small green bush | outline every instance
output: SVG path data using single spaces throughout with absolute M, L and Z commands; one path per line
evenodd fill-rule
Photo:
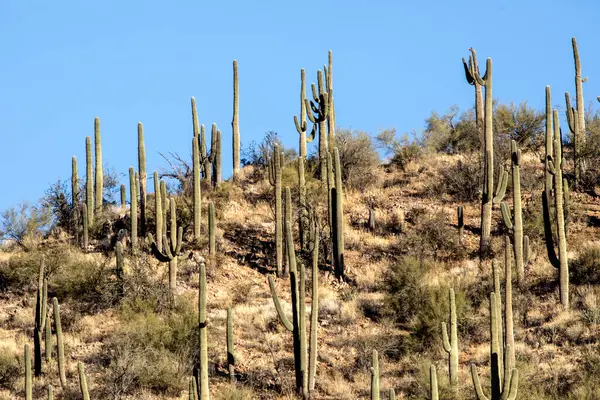
M 0 387 L 10 390 L 13 390 L 17 381 L 21 378 L 22 370 L 24 369 L 21 365 L 18 357 L 14 354 L 8 348 L 2 347 L 0 350 Z
M 578 283 L 595 284 L 600 283 L 600 245 L 594 244 L 583 248 L 579 253 L 578 257 L 570 263 L 570 272 L 574 283 Z

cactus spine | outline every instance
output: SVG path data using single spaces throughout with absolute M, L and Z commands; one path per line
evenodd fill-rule
M 523 232 L 521 194 L 520 173 L 521 150 L 518 147 L 516 142 L 512 139 L 511 146 L 511 161 L 512 169 L 513 193 L 514 223 L 510 214 L 510 210 L 508 206 L 505 202 L 501 202 L 501 212 L 505 226 L 511 231 L 513 237 L 514 249 L 514 255 L 516 263 L 517 281 L 520 285 L 524 279 L 524 265 L 528 263 L 530 257 L 529 240 L 524 240 Z
M 479 67 L 475 50 L 470 48 L 471 55 L 469 56 L 468 65 L 464 58 L 462 60 L 465 72 L 467 82 L 475 87 L 475 105 L 476 125 L 480 135 L 480 141 L 483 146 L 484 142 L 484 111 L 482 86 L 475 77 L 475 76 L 479 75 Z
M 58 366 L 60 382 L 63 389 L 66 387 L 66 376 L 65 372 L 66 364 L 64 353 L 64 346 L 60 315 L 60 308 L 57 297 L 53 297 L 53 308 L 54 324 L 56 333 L 57 343 L 57 348 Z
M 231 308 L 227 308 L 227 326 L 226 330 L 227 352 L 227 360 L 228 368 L 230 379 L 230 383 L 233 384 L 235 383 L 235 368 L 236 360 L 234 342 L 233 317 L 233 312 Z
M 275 197 L 275 236 L 276 260 L 277 276 L 283 276 L 283 230 L 282 191 L 281 182 L 282 178 L 283 158 L 279 150 L 279 146 L 275 143 L 272 157 L 269 158 L 268 175 L 270 184 L 274 187 Z
M 450 339 L 448 336 L 448 331 L 445 322 L 442 322 L 442 327 L 443 345 L 445 352 L 447 352 L 449 356 L 449 377 L 451 385 L 455 386 L 458 385 L 458 367 L 459 363 L 458 356 L 458 342 L 457 323 L 457 319 L 454 290 L 451 288 L 449 292 L 450 316 Z
M 232 127 L 232 140 L 233 162 L 233 180 L 237 181 L 239 177 L 240 163 L 240 143 L 239 120 L 239 91 L 238 68 L 237 60 L 233 60 L 233 85 L 234 93 Z
M 555 268 L 559 269 L 560 293 L 560 300 L 564 308 L 569 308 L 569 285 L 566 232 L 565 222 L 564 203 L 567 201 L 568 195 L 566 190 L 563 194 L 563 188 L 568 188 L 566 180 L 563 181 L 563 170 L 562 141 L 558 115 L 558 110 L 553 110 L 554 157 L 549 156 L 549 172 L 554 176 L 554 201 L 556 216 L 556 227 L 558 238 L 558 258 L 555 251 L 550 218 L 550 213 L 548 193 L 542 192 L 545 239 L 547 251 L 550 262 Z
M 380 400 L 379 379 L 379 365 L 378 354 L 377 350 L 373 350 L 372 356 L 371 379 L 371 400 Z
M 460 206 L 457 206 L 457 224 L 459 240 L 459 244 L 463 245 L 464 229 L 464 210 L 462 205 L 458 205 Z
M 327 176 L 325 166 L 326 154 L 328 150 L 327 141 L 326 122 L 329 110 L 328 111 L 329 104 L 328 95 L 324 87 L 322 71 L 319 69 L 317 74 L 318 80 L 318 93 L 314 82 L 311 86 L 314 101 L 304 100 L 306 109 L 312 111 L 307 114 L 310 120 L 313 124 L 318 126 L 319 138 L 318 153 L 319 151 L 319 161 L 320 177 L 322 182 L 326 182 Z
M 209 242 L 209 256 L 216 256 L 215 230 L 216 226 L 215 221 L 215 216 L 214 203 L 210 201 L 208 209 L 208 220 Z
M 95 152 L 95 215 L 101 212 L 103 203 L 103 180 L 102 157 L 101 137 L 100 132 L 100 121 L 98 117 L 96 117 L 94 123 L 94 130 Z
M 332 189 L 332 202 L 333 233 L 332 237 L 333 241 L 333 248 L 335 272 L 336 279 L 344 280 L 345 276 L 344 253 L 344 233 L 343 210 L 343 199 L 342 176 L 340 159 L 338 149 L 334 148 L 335 170 L 335 188 Z
M 42 340 L 45 329 L 47 302 L 47 283 L 44 275 L 45 273 L 45 261 L 43 255 L 42 257 L 38 272 L 38 282 L 36 296 L 35 321 L 34 338 L 34 373 L 36 377 L 41 376 L 42 372 Z
M 94 190 L 92 156 L 91 137 L 87 136 L 86 139 L 86 195 L 87 215 L 87 219 L 89 226 L 93 225 L 94 219 Z
M 505 346 L 504 383 L 502 387 L 500 377 L 501 375 L 499 361 L 499 354 L 502 350 L 500 345 L 501 340 L 499 336 L 497 319 L 502 317 L 498 315 L 496 297 L 496 293 L 490 292 L 490 319 L 491 341 L 490 353 L 491 359 L 491 400 L 515 400 L 518 389 L 518 371 L 510 361 L 510 357 L 506 356 L 511 353 L 511 345 Z M 478 376 L 476 365 L 471 363 L 471 372 L 476 394 L 477 400 L 489 400 L 484 394 Z
M 32 400 L 32 376 L 31 365 L 30 348 L 29 344 L 25 344 L 24 347 L 25 371 L 25 400 Z
M 146 214 L 147 202 L 146 204 L 147 196 L 147 181 L 146 158 L 143 124 L 138 121 L 138 159 L 139 181 L 139 192 L 140 214 L 140 222 L 139 231 L 142 236 L 146 234 Z
M 483 78 L 480 76 L 479 72 L 474 69 L 475 73 L 473 77 L 478 84 L 485 87 L 484 138 L 484 177 L 482 201 L 481 222 L 481 230 L 480 249 L 482 252 L 488 249 L 491 235 L 491 223 L 493 200 L 492 196 L 494 188 L 493 182 L 494 176 L 493 151 L 493 110 L 492 87 L 492 61 L 489 57 L 486 62 L 486 72 Z
M 169 288 L 173 297 L 176 289 L 178 260 L 186 258 L 190 253 L 183 253 L 181 250 L 183 239 L 183 227 L 177 227 L 176 203 L 174 198 L 170 198 L 170 215 L 171 219 L 170 224 L 170 244 L 166 234 L 163 234 L 163 238 L 162 242 L 163 246 L 163 251 L 160 251 L 151 234 L 149 234 L 149 241 L 150 241 L 153 254 L 160 262 L 169 262 Z
M 206 267 L 203 261 L 199 263 L 199 334 L 200 352 L 199 356 L 200 360 L 199 371 L 199 400 L 209 400 L 208 366 L 207 341 L 207 330 L 206 307 Z
M 430 368 L 430 399 L 433 400 L 439 400 L 438 389 L 437 376 L 436 369 L 435 365 L 431 365 Z
M 201 193 L 200 170 L 200 161 L 198 143 L 198 136 L 194 135 L 192 139 L 192 152 L 193 174 L 193 204 L 194 226 L 194 239 L 199 240 L 201 233 Z M 195 114 L 195 103 L 192 97 L 193 114 Z
M 78 372 L 80 385 L 80 389 L 83 397 L 83 400 L 90 400 L 89 392 L 88 390 L 87 381 L 84 369 L 84 366 L 82 362 L 78 362 Z
M 134 168 L 130 166 L 129 170 L 130 190 L 130 213 L 131 233 L 130 231 L 131 239 L 131 246 L 133 250 L 137 248 L 138 236 L 138 216 L 137 197 L 138 199 L 137 190 L 137 186 L 135 177 Z

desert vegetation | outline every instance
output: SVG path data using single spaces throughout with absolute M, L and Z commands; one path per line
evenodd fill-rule
M 573 37 L 575 100 L 565 94 L 567 126 L 561 129 L 559 111 L 553 107 L 551 87 L 539 88 L 546 98 L 545 110 L 534 110 L 526 104 L 496 104 L 493 97 L 492 58 L 481 65 L 474 48 L 463 62 L 466 80 L 475 94 L 474 108 L 430 113 L 421 136 L 398 135 L 393 128 L 372 134 L 337 127 L 332 54 L 307 91 L 306 70 L 300 71 L 300 113 L 293 118 L 299 145 L 287 148 L 274 131 L 242 149 L 243 123 L 239 117 L 239 83 L 244 64 L 233 60 L 232 177 L 223 180 L 221 129 L 213 123 L 209 132 L 200 121 L 195 99 L 191 98 L 190 156 L 172 155 L 163 171 L 146 170 L 146 141 L 143 124 L 138 123 L 138 165 L 128 169 L 128 181 L 122 185 L 114 172 L 103 167 L 101 123 L 96 117 L 93 136 L 85 137 L 85 167 L 73 156 L 71 178 L 52 185 L 37 204 L 21 204 L 3 212 L 0 221 L 0 398 L 11 399 L 342 399 L 600 399 L 600 167 L 600 116 L 585 108 L 579 50 Z

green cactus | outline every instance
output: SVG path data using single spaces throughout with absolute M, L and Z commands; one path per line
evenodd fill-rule
M 174 198 L 170 198 L 170 215 L 171 219 L 170 224 L 170 242 L 164 233 L 162 242 L 163 246 L 163 251 L 159 250 L 158 246 L 151 234 L 148 235 L 149 242 L 151 243 L 152 252 L 156 259 L 162 262 L 169 262 L 169 288 L 173 296 L 175 292 L 177 276 L 178 260 L 187 258 L 189 256 L 189 252 L 182 252 L 183 236 L 183 227 L 177 227 L 176 203 Z
M 343 281 L 345 277 L 344 248 L 344 233 L 343 210 L 343 195 L 342 178 L 340 158 L 337 146 L 334 150 L 335 180 L 335 188 L 332 189 L 332 221 L 333 228 L 332 241 L 333 239 L 334 269 L 335 275 L 337 279 Z
M 227 353 L 227 360 L 228 368 L 230 379 L 230 383 L 233 384 L 235 383 L 235 370 L 236 358 L 234 341 L 233 318 L 233 313 L 232 308 L 227 308 L 227 326 L 226 331 Z
M 115 269 L 117 280 L 117 290 L 119 297 L 122 297 L 124 293 L 124 256 L 123 247 L 121 242 L 117 242 L 116 247 L 115 253 L 116 257 L 116 269 Z
M 156 247 L 161 253 L 163 249 L 162 241 L 163 235 L 163 211 L 160 188 L 160 182 L 158 177 L 158 173 L 155 171 L 153 176 L 154 180 L 155 202 L 155 223 L 156 243 Z
M 79 235 L 78 237 L 79 229 L 79 187 L 78 168 L 76 156 L 72 156 L 72 165 L 71 188 L 71 192 L 72 196 L 71 203 L 73 219 L 73 231 L 75 238 L 75 242 L 79 244 Z
M 82 394 L 83 398 L 83 400 L 90 400 L 89 392 L 88 390 L 87 381 L 84 369 L 84 366 L 82 362 L 78 362 L 78 373 L 80 386 L 80 390 Z
M 41 376 L 42 372 L 42 340 L 45 329 L 47 304 L 47 283 L 45 277 L 45 261 L 44 256 L 42 256 L 38 272 L 38 283 L 36 293 L 35 320 L 34 337 L 34 375 L 37 377 Z
M 53 400 L 53 387 L 50 385 L 48 385 L 47 388 L 47 392 L 48 400 Z
M 462 205 L 458 205 L 460 206 L 457 206 L 457 225 L 459 240 L 459 244 L 463 245 L 464 231 L 464 210 Z
M 565 93 L 566 107 L 566 112 L 568 125 L 573 136 L 574 163 L 575 187 L 577 188 L 579 184 L 580 178 L 583 169 L 583 160 L 580 154 L 585 147 L 585 143 L 586 139 L 585 106 L 583 95 L 583 83 L 587 81 L 587 78 L 582 78 L 581 71 L 581 63 L 576 38 L 572 37 L 572 42 L 575 70 L 576 100 L 576 108 L 572 107 L 568 91 Z
M 489 57 L 486 62 L 486 72 L 483 78 L 479 74 L 478 68 L 473 68 L 469 71 L 474 73 L 470 77 L 481 86 L 485 87 L 485 99 L 483 147 L 484 163 L 484 177 L 482 201 L 481 222 L 481 230 L 480 251 L 484 252 L 489 248 L 491 235 L 491 224 L 493 200 L 492 196 L 494 188 L 493 182 L 494 176 L 493 149 L 493 109 L 492 86 L 492 61 Z M 474 58 L 474 51 L 472 51 L 473 56 Z M 469 81 L 469 73 L 467 78 Z
M 396 400 L 395 390 L 392 388 L 390 388 L 389 391 L 389 399 L 392 400 Z
M 439 400 L 438 389 L 437 376 L 436 369 L 435 365 L 432 364 L 430 367 L 430 399 L 433 400 Z
M 210 201 L 208 209 L 208 220 L 209 242 L 209 256 L 215 256 L 216 254 L 215 230 L 216 229 L 215 214 L 214 203 Z
M 504 360 L 503 362 L 504 355 L 502 349 L 504 349 L 503 343 L 504 335 L 503 337 L 502 310 L 501 293 L 500 278 L 499 269 L 496 260 L 492 260 L 492 276 L 495 302 L 496 316 L 497 316 L 496 321 L 497 324 L 495 332 L 497 332 L 498 345 L 500 349 L 498 353 L 498 365 L 499 371 L 503 371 Z M 503 377 L 501 375 L 499 376 L 500 382 L 501 386 Z
M 335 184 L 334 169 L 333 160 L 330 152 L 328 151 L 326 155 L 327 178 L 328 196 L 328 225 L 331 233 L 334 229 L 333 220 L 333 209 L 332 194 L 334 193 L 333 189 L 335 188 Z
M 547 251 L 550 263 L 559 270 L 560 292 L 560 301 L 564 308 L 569 308 L 569 271 L 567 253 L 567 244 L 564 206 L 568 198 L 568 189 L 566 179 L 563 179 L 563 169 L 562 142 L 558 114 L 558 110 L 553 110 L 553 138 L 554 156 L 548 156 L 549 165 L 548 169 L 554 178 L 554 207 L 556 215 L 556 228 L 558 239 L 558 257 L 555 251 L 550 216 L 550 212 L 548 194 L 544 191 L 542 195 L 545 238 Z M 563 188 L 567 189 L 563 194 Z
M 450 316 L 450 337 L 448 337 L 448 332 L 445 321 L 441 323 L 442 327 L 443 345 L 445 351 L 449 356 L 449 377 L 451 385 L 455 386 L 458 385 L 458 367 L 459 363 L 458 354 L 458 342 L 457 323 L 457 319 L 454 290 L 451 288 L 449 292 Z
M 188 397 L 189 400 L 197 400 L 197 388 L 195 383 L 195 379 L 196 378 L 192 377 L 189 382 Z
M 207 154 L 207 143 L 204 124 L 202 124 L 200 130 L 199 142 L 200 150 L 200 155 L 201 163 L 203 166 L 203 180 L 207 186 L 212 186 L 212 164 L 214 160 L 214 154 Z M 212 137 L 211 142 L 212 144 Z
M 233 178 L 234 182 L 238 180 L 240 168 L 240 147 L 241 145 L 239 127 L 239 91 L 238 68 L 237 60 L 233 60 L 233 81 L 234 93 L 232 127 L 232 139 L 233 161 Z
M 131 246 L 133 251 L 137 248 L 138 236 L 138 212 L 137 201 L 138 197 L 137 190 L 137 186 L 135 177 L 134 168 L 130 166 L 129 170 L 130 190 L 130 225 Z
M 120 187 L 120 197 L 121 213 L 123 213 L 123 215 L 126 211 L 126 188 L 125 184 L 121 184 Z
M 45 358 L 47 363 L 50 363 L 52 359 L 52 334 L 51 329 L 50 316 L 48 315 L 46 316 L 45 329 Z
M 94 131 L 95 153 L 95 178 L 94 176 L 95 184 L 95 215 L 96 217 L 100 211 L 101 213 L 103 202 L 103 174 L 102 155 L 102 151 L 100 129 L 100 121 L 98 117 L 96 117 L 94 123 Z
M 211 155 L 214 159 L 213 166 L 213 187 L 219 188 L 222 182 L 222 163 L 221 140 L 221 131 L 217 129 L 216 134 L 212 135 L 211 140 Z M 239 167 L 236 176 L 235 174 L 237 180 L 239 177 Z
M 83 248 L 84 252 L 87 252 L 89 244 L 89 235 L 88 210 L 87 206 L 84 202 L 82 205 L 82 213 L 83 219 L 82 217 L 83 229 Z
M 168 218 L 167 215 L 170 201 L 168 195 L 167 197 L 166 183 L 164 180 L 160 180 L 159 184 L 160 188 L 160 192 L 161 208 L 163 214 L 162 219 L 162 230 L 165 235 L 167 231 Z
M 553 187 L 552 188 L 553 177 L 550 171 L 549 161 L 554 154 L 553 149 L 552 113 L 551 94 L 551 90 L 550 86 L 546 86 L 545 91 L 545 159 L 542 161 L 545 165 L 545 173 L 544 190 L 550 198 L 552 197 Z
M 504 336 L 504 344 L 506 350 L 507 348 L 508 360 L 512 366 L 516 365 L 515 349 L 514 342 L 513 318 L 512 295 L 512 275 L 511 254 L 512 256 L 510 238 L 505 235 L 505 240 L 504 253 L 505 257 L 504 261 L 505 271 L 505 296 L 504 309 L 505 313 Z
M 510 214 L 510 210 L 508 206 L 505 202 L 501 202 L 501 212 L 505 226 L 511 231 L 514 245 L 514 255 L 516 263 L 517 281 L 520 285 L 524 279 L 524 265 L 528 263 L 530 257 L 529 240 L 524 238 L 523 231 L 521 193 L 520 173 L 521 151 L 518 147 L 516 141 L 512 140 L 511 145 L 511 157 L 513 188 L 514 223 Z
M 319 257 L 319 248 L 320 236 L 318 224 L 318 217 L 315 209 L 311 221 L 313 225 L 314 225 L 311 230 L 313 234 L 311 238 L 312 244 L 312 273 L 311 277 L 312 281 L 311 300 L 310 338 L 310 345 L 308 377 L 308 387 L 309 395 L 313 393 L 315 388 L 316 372 L 318 345 L 317 337 L 318 335 L 318 317 L 319 303 L 318 299 L 319 291 L 319 271 L 318 267 Z
M 193 207 L 194 229 L 194 240 L 199 240 L 201 236 L 201 192 L 200 169 L 201 170 L 198 143 L 198 138 L 196 134 L 192 139 L 193 186 Z M 195 114 L 195 103 L 193 97 L 192 100 L 193 114 Z
M 377 350 L 373 350 L 372 356 L 371 379 L 371 400 L 380 400 L 379 379 L 380 376 L 378 354 Z
M 60 308 L 57 297 L 53 297 L 53 311 L 54 323 L 56 335 L 57 346 L 58 368 L 60 381 L 62 389 L 66 388 L 67 383 L 65 371 L 66 367 L 66 362 L 64 354 L 64 344 L 62 330 L 61 325 L 60 312 Z
M 282 192 L 281 179 L 282 181 L 283 157 L 279 150 L 279 146 L 275 142 L 272 157 L 269 158 L 268 173 L 269 182 L 274 187 L 275 201 L 275 240 L 277 276 L 284 276 L 283 263 L 283 227 Z
M 92 161 L 92 156 L 91 137 L 87 136 L 86 139 L 86 194 L 87 216 L 88 225 L 93 226 L 94 220 L 94 181 Z
M 139 234 L 143 237 L 146 233 L 146 214 L 147 202 L 146 204 L 147 196 L 147 179 L 146 160 L 145 145 L 143 125 L 141 122 L 138 122 L 138 150 L 139 192 L 140 215 L 139 228 Z
M 467 82 L 471 85 L 475 87 L 475 107 L 476 125 L 480 135 L 480 143 L 484 145 L 484 117 L 483 94 L 482 87 L 474 77 L 474 76 L 479 74 L 479 67 L 475 50 L 470 47 L 471 56 L 470 54 L 468 62 L 463 58 L 462 60 L 465 72 Z
M 328 66 L 324 66 L 324 71 L 326 88 L 325 90 L 328 95 L 328 108 L 327 119 L 328 141 L 328 149 L 335 147 L 335 109 L 334 105 L 333 84 L 332 52 L 330 49 L 328 52 Z
M 491 357 L 491 400 L 515 400 L 518 389 L 518 371 L 510 361 L 510 357 L 506 356 L 511 352 L 511 344 L 506 345 L 504 358 L 506 362 L 504 364 L 504 383 L 502 386 L 500 381 L 501 374 L 499 362 L 499 355 L 502 350 L 501 341 L 498 330 L 498 318 L 502 319 L 498 314 L 496 298 L 496 293 L 490 292 L 490 319 L 491 341 L 490 355 Z M 486 400 L 489 398 L 484 395 L 479 379 L 476 365 L 471 363 L 471 372 L 476 394 L 477 400 Z
M 312 102 L 305 98 L 305 106 L 308 111 L 313 111 L 307 113 L 309 119 L 314 125 L 318 125 L 319 143 L 318 148 L 320 177 L 322 182 L 326 182 L 327 176 L 325 162 L 328 149 L 328 141 L 326 127 L 326 123 L 329 111 L 329 100 L 323 81 L 322 71 L 319 69 L 317 74 L 318 80 L 318 93 L 314 82 L 311 86 L 313 97 Z
M 198 383 L 199 389 L 199 400 L 208 400 L 209 398 L 208 363 L 207 346 L 208 348 L 207 336 L 206 298 L 206 266 L 203 260 L 199 262 L 199 337 L 200 349 L 199 359 L 200 359 Z
M 29 344 L 25 344 L 24 347 L 25 374 L 25 400 L 32 400 L 32 378 L 31 363 L 30 348 Z
M 292 323 L 286 316 L 281 306 L 272 276 L 268 277 L 271 294 L 280 320 L 287 330 L 292 332 L 293 339 L 296 385 L 297 392 L 305 397 L 314 390 L 314 382 L 316 370 L 317 348 L 317 315 L 311 317 L 311 341 L 310 354 L 307 361 L 306 313 L 305 296 L 305 269 L 303 263 L 297 270 L 296 258 L 291 223 L 286 220 L 286 238 L 290 264 L 290 284 L 292 303 Z M 318 288 L 314 288 L 319 284 L 315 278 L 318 274 L 313 276 L 313 288 L 312 295 L 313 313 L 318 314 Z M 318 237 L 315 237 L 316 249 L 313 250 L 313 274 L 315 274 L 317 260 L 314 254 L 318 254 Z

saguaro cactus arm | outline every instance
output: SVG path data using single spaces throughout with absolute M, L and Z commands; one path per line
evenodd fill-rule
M 268 280 L 271 293 L 274 303 L 275 307 L 281 322 L 287 330 L 292 332 L 294 329 L 293 324 L 289 320 L 285 314 L 283 310 L 276 291 L 272 276 L 268 276 Z

